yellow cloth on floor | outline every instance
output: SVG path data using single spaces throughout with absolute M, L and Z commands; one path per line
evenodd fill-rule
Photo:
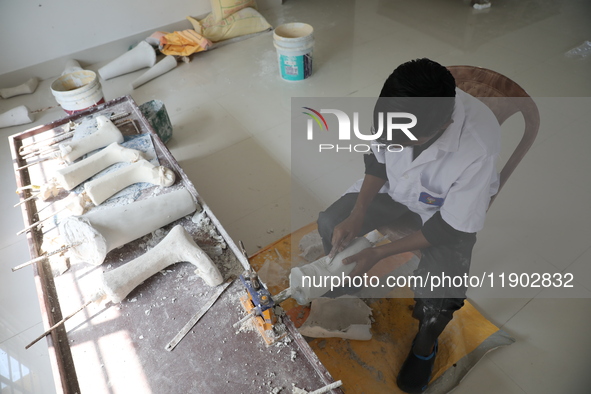
M 356 341 L 337 338 L 315 339 L 308 343 L 334 379 L 343 381 L 343 389 L 347 394 L 360 393 L 401 393 L 396 384 L 396 376 L 410 349 L 411 344 L 418 328 L 418 322 L 411 316 L 414 303 L 412 291 L 408 288 L 394 289 L 396 298 L 371 299 L 368 304 L 372 309 L 373 322 L 371 330 L 373 337 L 368 341 Z M 432 383 L 450 368 L 455 368 L 456 363 L 474 350 L 499 329 L 480 314 L 467 300 L 465 306 L 455 313 L 453 318 L 439 338 L 439 350 L 432 374 Z M 250 258 L 250 263 L 257 271 L 264 265 L 279 264 L 284 272 L 289 273 L 292 264 L 297 265 L 306 263 L 299 255 L 298 245 L 303 236 L 316 229 L 316 224 L 312 223 L 262 249 Z M 273 278 L 273 283 L 267 283 L 270 293 L 275 294 L 289 286 L 289 278 Z M 280 305 L 287 311 L 297 306 L 293 299 L 288 299 Z M 399 265 L 400 261 L 394 261 L 393 266 Z M 412 254 L 408 254 L 407 259 L 412 258 Z
M 212 43 L 210 40 L 199 34 L 193 30 L 190 29 L 182 31 L 176 31 L 172 33 L 168 33 L 160 39 L 162 46 L 161 52 L 166 55 L 187 56 L 198 52 L 205 51 L 211 47 Z

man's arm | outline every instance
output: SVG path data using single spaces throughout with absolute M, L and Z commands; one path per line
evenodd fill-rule
M 473 236 L 473 233 L 463 232 L 455 229 L 442 219 L 441 212 L 437 211 L 423 226 L 422 229 L 413 233 L 408 236 L 381 246 L 366 249 L 361 252 L 343 260 L 343 264 L 357 263 L 349 276 L 360 276 L 367 272 L 378 262 L 382 259 L 392 255 L 423 249 L 436 245 L 460 243 L 466 237 Z
M 428 248 L 432 245 L 424 236 L 421 229 L 405 237 L 381 246 L 366 249 L 358 253 L 343 260 L 343 264 L 347 264 L 356 263 L 356 265 L 349 275 L 350 277 L 360 276 L 367 272 L 378 262 L 382 259 L 392 255 Z

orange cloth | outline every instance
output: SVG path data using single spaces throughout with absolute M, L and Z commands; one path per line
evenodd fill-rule
M 161 46 L 162 44 L 161 52 L 167 55 L 188 56 L 194 53 L 208 50 L 212 44 L 210 40 L 199 34 L 194 30 L 189 29 L 182 31 L 176 31 L 172 33 L 169 33 L 160 38 Z

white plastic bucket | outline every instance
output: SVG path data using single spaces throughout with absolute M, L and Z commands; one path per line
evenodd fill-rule
M 104 99 L 101 85 L 97 76 L 93 71 L 85 70 L 79 70 L 64 75 L 55 80 L 51 86 L 51 91 L 57 101 L 65 112 L 71 115 L 72 114 L 102 103 L 104 103 Z
M 277 51 L 279 66 L 279 70 L 281 78 L 288 81 L 301 81 L 311 76 L 312 72 L 312 64 L 314 40 L 312 26 L 304 23 L 286 23 L 275 28 L 273 35 L 274 41 L 274 45 Z

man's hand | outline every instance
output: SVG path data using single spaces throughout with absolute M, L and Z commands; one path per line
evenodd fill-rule
M 353 213 L 334 228 L 331 242 L 333 246 L 328 256 L 331 258 L 338 253 L 345 249 L 349 245 L 352 240 L 356 238 L 360 231 L 363 223 L 364 215 Z
M 356 263 L 356 265 L 349 275 L 349 277 L 361 276 L 369 271 L 381 258 L 378 252 L 373 246 L 369 248 L 365 249 L 358 253 L 342 260 L 343 264 L 347 265 L 349 264 Z

